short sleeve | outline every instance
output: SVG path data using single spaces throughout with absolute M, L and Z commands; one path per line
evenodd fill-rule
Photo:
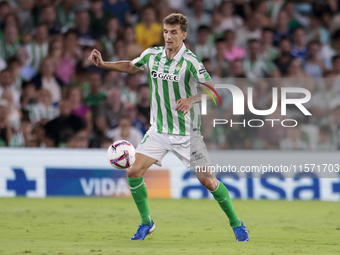
M 133 62 L 134 66 L 135 66 L 141 70 L 144 70 L 148 68 L 148 62 L 151 55 L 153 54 L 151 49 L 149 48 L 148 48 L 138 57 L 133 60 Z
M 191 57 L 190 60 L 191 65 L 190 70 L 193 77 L 196 81 L 197 82 L 204 82 L 211 81 L 211 78 L 209 74 L 205 68 L 202 62 L 196 57 Z

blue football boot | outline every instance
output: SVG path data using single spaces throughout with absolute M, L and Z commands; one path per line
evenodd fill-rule
M 139 226 L 136 233 L 130 240 L 144 240 L 147 235 L 152 234 L 155 230 L 155 225 L 153 221 L 153 219 L 150 225 L 139 225 Z
M 241 220 L 242 225 L 238 227 L 233 228 L 234 233 L 236 238 L 236 241 L 241 242 L 245 242 L 249 241 L 249 230 L 247 230 L 245 225 L 244 225 L 242 221 Z

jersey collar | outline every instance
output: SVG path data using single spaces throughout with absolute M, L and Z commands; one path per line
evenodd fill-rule
M 173 58 L 173 59 L 177 61 L 177 62 L 181 60 L 182 56 L 184 53 L 186 49 L 186 47 L 184 43 L 182 43 L 182 46 L 178 52 Z M 166 56 L 166 52 L 165 47 L 162 54 L 162 58 L 165 58 Z

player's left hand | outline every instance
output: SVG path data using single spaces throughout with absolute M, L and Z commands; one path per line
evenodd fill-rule
M 181 111 L 180 112 L 184 115 L 188 113 L 191 107 L 191 102 L 190 98 L 183 98 L 185 99 L 181 99 L 177 100 L 177 102 L 175 110 Z

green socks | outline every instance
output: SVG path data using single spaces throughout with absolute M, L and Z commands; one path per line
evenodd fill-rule
M 127 177 L 130 188 L 131 193 L 136 204 L 142 220 L 142 225 L 150 225 L 151 223 L 151 219 L 149 211 L 147 199 L 147 195 L 148 195 L 147 191 L 142 175 L 142 177 L 136 178 L 128 178 Z
M 213 196 L 220 206 L 225 213 L 229 219 L 230 225 L 233 228 L 238 227 L 242 225 L 241 221 L 238 218 L 232 204 L 227 188 L 222 184 L 224 183 L 219 182 L 219 184 L 215 191 L 210 191 Z
M 130 190 L 141 217 L 143 225 L 151 225 L 151 219 L 147 199 L 147 191 L 146 187 L 144 183 L 143 177 L 135 178 L 131 178 L 127 177 L 130 188 Z M 215 191 L 210 191 L 211 193 L 219 204 L 222 209 L 229 218 L 230 226 L 233 228 L 241 226 L 241 222 L 238 218 L 232 204 L 227 188 L 222 184 L 224 183 L 219 182 L 219 185 Z

